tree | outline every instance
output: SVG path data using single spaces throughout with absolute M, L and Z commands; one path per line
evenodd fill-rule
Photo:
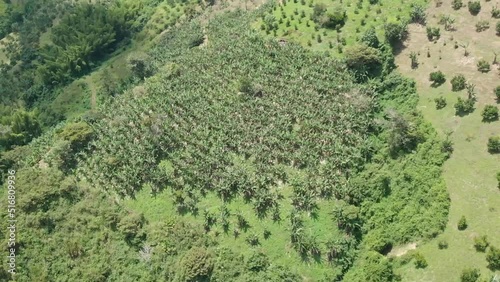
M 477 252 L 485 252 L 487 248 L 489 245 L 489 243 L 486 235 L 482 235 L 484 236 L 474 237 L 474 246 Z
M 456 104 L 454 106 L 455 110 L 457 115 L 463 115 L 468 114 L 474 111 L 474 100 L 470 98 L 466 99 L 459 97 Z
M 494 137 L 489 137 L 487 147 L 489 152 L 493 154 L 498 153 L 500 153 L 500 136 L 492 136 Z
M 385 36 L 387 41 L 392 45 L 394 45 L 400 42 L 406 38 L 407 34 L 407 24 L 404 22 L 390 22 L 384 25 Z
M 270 264 L 269 259 L 266 254 L 265 254 L 261 252 L 253 252 L 248 259 L 246 263 L 246 267 L 251 271 L 255 272 L 266 271 Z
M 457 226 L 458 228 L 458 230 L 462 231 L 466 229 L 468 226 L 465 216 L 462 216 L 459 221 Z
M 460 91 L 466 88 L 466 80 L 464 75 L 460 74 L 458 74 L 451 79 L 452 91 Z
M 30 142 L 33 138 L 38 137 L 41 133 L 41 127 L 36 116 L 34 112 L 28 112 L 22 109 L 18 109 L 9 117 L 0 122 L 0 147 L 8 149 L 12 148 L 14 146 L 24 145 Z
M 445 75 L 440 71 L 438 71 L 430 73 L 429 78 L 429 79 L 432 83 L 431 87 L 436 87 L 442 84 L 446 81 Z
M 500 189 L 500 172 L 498 172 L 496 176 L 498 184 L 498 188 Z
M 486 256 L 486 259 L 488 263 L 488 268 L 489 268 L 493 271 L 500 270 L 500 249 L 497 248 L 493 246 L 490 246 L 489 250 Z
M 194 247 L 187 252 L 182 258 L 179 262 L 179 268 L 178 275 L 180 281 L 192 282 L 199 281 L 209 281 L 210 276 L 213 269 L 214 264 L 213 259 L 213 254 L 203 247 Z
M 155 68 L 153 65 L 152 60 L 149 55 L 143 52 L 134 52 L 128 56 L 127 60 L 128 66 L 134 76 L 141 80 L 143 80 L 148 77 L 154 74 Z
M 435 41 L 439 39 L 440 37 L 440 28 L 438 27 L 429 27 L 429 25 L 426 29 L 427 37 L 429 41 Z
M 481 5 L 479 1 L 469 1 L 468 4 L 468 8 L 469 12 L 473 15 L 477 15 L 480 11 L 481 9 Z
M 461 277 L 460 275 L 461 282 L 475 282 L 479 279 L 480 275 L 480 273 L 479 269 L 475 268 L 467 268 L 463 270 L 462 269 Z
M 416 23 L 418 23 L 424 25 L 426 21 L 426 14 L 425 9 L 424 7 L 420 5 L 416 5 L 412 4 L 412 7 L 410 12 L 410 16 L 411 22 Z
M 360 73 L 367 74 L 370 76 L 374 76 L 376 71 L 381 67 L 381 52 L 377 49 L 368 46 L 363 44 L 358 44 L 345 49 L 346 64 L 349 68 L 355 71 Z
M 499 116 L 499 111 L 497 107 L 493 105 L 486 105 L 482 113 L 483 122 L 490 122 L 498 120 Z
M 500 85 L 498 86 L 493 90 L 494 94 L 496 97 L 498 103 L 500 103 Z

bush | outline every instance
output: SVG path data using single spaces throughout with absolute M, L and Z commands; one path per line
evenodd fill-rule
M 459 97 L 457 102 L 454 106 L 457 115 L 461 115 L 468 114 L 474 111 L 474 100 L 472 99 L 466 99 L 466 100 Z
M 486 60 L 482 59 L 477 63 L 477 67 L 478 71 L 483 72 L 481 73 L 486 73 L 490 71 L 490 65 Z
M 500 35 L 500 21 L 496 23 L 496 34 L 499 35 Z
M 481 8 L 480 1 L 476 1 L 470 2 L 469 0 L 468 4 L 468 8 L 469 12 L 473 15 L 477 15 L 480 12 Z
M 323 27 L 332 28 L 338 28 L 343 27 L 347 18 L 347 13 L 342 7 L 337 5 L 332 7 L 327 10 L 326 5 L 322 4 L 316 4 L 313 9 L 313 13 L 311 19 L 319 25 Z
M 468 226 L 465 216 L 462 216 L 459 221 L 457 225 L 458 229 L 458 230 L 462 231 L 466 229 Z
M 428 27 L 426 28 L 427 36 L 428 40 L 430 41 L 434 41 L 439 39 L 440 37 L 440 28 L 438 27 L 432 28 L 434 27 Z
M 374 48 L 378 48 L 380 43 L 378 38 L 376 34 L 375 28 L 371 27 L 364 33 L 361 39 L 361 43 L 362 42 L 368 46 Z
M 255 252 L 251 254 L 246 263 L 247 269 L 254 272 L 265 271 L 268 267 L 270 263 L 268 258 L 264 253 L 260 252 Z
M 453 142 L 451 140 L 447 139 L 443 141 L 441 145 L 441 152 L 446 153 L 448 158 L 454 151 L 453 146 Z
M 414 257 L 415 261 L 414 261 L 416 269 L 417 268 L 426 268 L 428 264 L 425 258 L 421 253 L 417 252 L 416 252 L 413 257 Z
M 500 85 L 498 86 L 494 89 L 494 93 L 496 97 L 498 103 L 499 102 L 500 104 Z
M 461 282 L 475 282 L 479 279 L 480 275 L 480 271 L 478 269 L 474 268 L 468 268 L 463 270 L 462 269 L 461 277 L 460 275 Z
M 491 246 L 487 254 L 486 259 L 488 263 L 488 269 L 489 267 L 492 271 L 499 270 L 500 270 L 500 249 L 497 248 L 493 246 Z
M 434 72 L 430 73 L 429 78 L 430 81 L 433 82 L 432 85 L 434 87 L 436 87 L 442 84 L 446 81 L 445 75 L 440 71 L 436 71 L 438 72 Z
M 476 237 L 474 239 L 474 248 L 475 246 L 476 251 L 481 252 L 485 252 L 489 244 L 488 240 L 486 235 L 482 235 L 484 236 Z
M 484 109 L 483 108 L 482 117 L 484 122 L 490 122 L 498 120 L 499 116 L 499 111 L 497 107 L 493 105 L 486 105 Z
M 448 248 L 448 244 L 446 240 L 440 240 L 438 243 L 438 248 L 441 249 L 446 249 Z
M 491 14 L 492 18 L 496 18 L 496 19 L 500 18 L 500 9 L 496 8 L 498 7 L 496 6 L 492 8 Z
M 485 20 L 484 20 L 477 22 L 475 26 L 476 28 L 476 32 L 481 32 L 486 30 L 489 29 L 490 25 L 489 26 L 489 21 Z
M 500 172 L 498 172 L 496 176 L 498 184 L 498 188 L 500 188 Z
M 455 10 L 459 10 L 463 5 L 463 1 L 461 0 L 453 0 L 452 3 L 452 8 Z
M 492 154 L 496 153 L 500 153 L 500 136 L 493 136 L 488 139 L 488 145 L 487 143 L 488 152 L 492 153 Z
M 445 98 L 443 97 L 437 97 L 439 98 L 435 98 L 434 100 L 436 104 L 436 109 L 438 109 L 438 110 L 443 108 L 446 107 L 447 103 Z
M 458 74 L 451 79 L 452 91 L 460 91 L 466 88 L 466 80 L 463 74 Z

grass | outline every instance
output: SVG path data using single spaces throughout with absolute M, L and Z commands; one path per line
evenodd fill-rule
M 450 138 L 454 144 L 453 156 L 443 166 L 443 173 L 451 199 L 451 205 L 448 224 L 444 232 L 435 239 L 418 246 L 417 250 L 425 256 L 429 265 L 426 269 L 415 269 L 412 263 L 397 269 L 405 281 L 458 281 L 462 268 L 475 267 L 481 270 L 482 278 L 488 279 L 495 274 L 486 267 L 485 254 L 475 251 L 473 239 L 477 236 L 487 235 L 491 244 L 500 247 L 500 238 L 498 234 L 500 230 L 500 199 L 495 176 L 500 169 L 500 156 L 489 154 L 486 147 L 488 137 L 500 134 L 500 122 L 482 123 L 481 111 L 487 104 L 495 104 L 493 89 L 498 83 L 498 66 L 492 66 L 490 73 L 479 73 L 476 66 L 477 61 L 483 58 L 491 62 L 493 58 L 492 50 L 500 50 L 500 40 L 493 40 L 496 36 L 492 29 L 479 33 L 475 32 L 475 22 L 488 18 L 491 22 L 490 13 L 493 2 L 482 2 L 481 12 L 476 16 L 471 16 L 465 7 L 455 12 L 451 7 L 451 1 L 444 1 L 441 7 L 431 7 L 428 11 L 428 25 L 437 26 L 440 14 L 450 14 L 456 19 L 454 32 L 446 31 L 441 27 L 441 38 L 435 44 L 426 40 L 425 27 L 410 25 L 410 37 L 396 60 L 400 71 L 416 80 L 420 98 L 419 107 L 424 115 L 443 136 L 450 132 Z M 453 106 L 459 97 L 467 98 L 465 90 L 458 92 L 451 92 L 450 78 L 459 73 L 463 74 L 468 81 L 476 85 L 477 100 L 475 112 L 462 117 L 456 116 Z M 428 80 L 429 72 L 440 70 L 445 73 L 447 80 L 441 87 L 432 88 Z M 419 52 L 419 67 L 413 71 L 410 67 L 409 52 Z M 434 98 L 444 96 L 448 105 L 440 111 L 435 108 Z M 469 227 L 463 231 L 457 230 L 457 224 L 462 214 L 466 217 Z M 464 57 L 464 47 L 454 48 L 455 40 L 459 45 L 468 43 L 469 57 Z M 449 243 L 448 249 L 438 250 L 438 242 L 443 239 Z M 432 56 L 427 58 L 427 49 Z
M 315 30 L 316 25 L 311 19 L 314 5 L 318 3 L 324 3 L 327 7 L 332 6 L 332 1 L 322 0 L 307 0 L 304 5 L 298 0 L 296 4 L 293 0 L 288 0 L 285 2 L 280 2 L 272 13 L 277 22 L 282 16 L 281 8 L 286 15 L 286 19 L 283 19 L 283 23 L 278 24 L 277 37 L 293 41 L 317 51 L 329 51 L 333 54 L 339 56 L 337 46 L 342 44 L 338 39 L 344 38 L 347 46 L 356 42 L 368 28 L 374 27 L 379 38 L 383 38 L 383 26 L 386 21 L 397 21 L 399 18 L 404 19 L 408 18 L 411 8 L 411 4 L 417 4 L 424 5 L 426 0 L 417 0 L 413 1 L 403 0 L 380 0 L 378 4 L 371 4 L 367 1 L 362 1 L 362 8 L 357 8 L 357 1 L 349 0 L 343 1 L 342 7 L 347 11 L 347 21 L 339 33 L 333 29 L 322 28 L 318 26 L 318 31 Z M 253 25 L 255 29 L 260 29 L 264 20 L 260 20 Z M 319 33 L 323 41 L 319 44 L 316 38 Z M 286 22 L 290 19 L 293 14 L 294 19 L 290 21 L 290 26 L 286 27 Z M 301 19 L 301 11 L 305 11 L 306 17 Z M 299 14 L 294 14 L 294 10 L 298 10 Z M 363 19 L 366 23 L 362 26 L 361 22 Z M 268 35 L 273 37 L 273 31 Z M 331 41 L 333 48 L 329 47 Z M 309 28 L 305 22 L 309 22 Z M 311 46 L 307 45 L 310 41 Z
M 325 254 L 319 261 L 312 258 L 304 261 L 293 248 L 290 242 L 290 221 L 288 217 L 292 208 L 291 202 L 288 200 L 291 193 L 289 187 L 282 187 L 285 198 L 280 204 L 280 212 L 282 220 L 278 222 L 273 222 L 269 215 L 266 219 L 260 219 L 256 216 L 251 203 L 245 203 L 242 198 L 237 198 L 226 205 L 231 214 L 229 232 L 225 234 L 221 226 L 216 224 L 210 232 L 216 237 L 220 247 L 227 247 L 246 255 L 254 249 L 259 249 L 268 255 L 271 261 L 281 265 L 293 265 L 295 270 L 302 275 L 305 281 L 317 281 L 329 271 L 333 271 L 334 267 L 325 267 Z M 145 218 L 152 223 L 180 217 L 185 221 L 200 224 L 204 222 L 203 213 L 205 209 L 217 215 L 222 202 L 215 194 L 209 194 L 201 200 L 198 205 L 199 213 L 196 217 L 190 213 L 181 215 L 175 210 L 175 205 L 172 200 L 173 194 L 169 188 L 154 197 L 150 195 L 149 191 L 146 186 L 136 196 L 134 200 L 125 200 L 124 204 L 127 208 L 144 213 Z M 325 244 L 328 239 L 340 236 L 332 217 L 333 206 L 332 202 L 320 201 L 318 216 L 315 220 L 304 215 L 305 231 L 315 236 L 320 244 L 320 249 L 325 252 Z M 241 234 L 237 237 L 233 236 L 233 231 L 236 226 L 236 215 L 240 211 L 249 222 L 250 227 L 247 231 L 241 230 Z M 256 234 L 259 238 L 260 246 L 250 248 L 245 239 L 249 234 Z M 271 234 L 268 239 L 264 239 L 264 230 L 268 230 Z

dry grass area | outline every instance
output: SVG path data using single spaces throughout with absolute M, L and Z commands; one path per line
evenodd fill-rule
M 500 82 L 499 65 L 492 65 L 489 73 L 478 72 L 476 64 L 482 58 L 492 64 L 495 50 L 500 55 L 500 36 L 495 35 L 495 25 L 498 20 L 491 18 L 490 12 L 493 6 L 499 5 L 499 1 L 481 2 L 481 12 L 476 16 L 471 15 L 466 6 L 457 11 L 452 9 L 450 0 L 445 0 L 439 8 L 433 5 L 428 9 L 427 26 L 441 27 L 441 38 L 436 42 L 430 42 L 427 38 L 425 27 L 418 25 L 409 25 L 409 37 L 396 59 L 399 68 L 402 73 L 416 80 L 420 98 L 419 107 L 428 121 L 444 136 L 449 133 L 454 146 L 453 156 L 445 163 L 443 170 L 451 200 L 449 222 L 444 233 L 434 240 L 418 246 L 416 250 L 424 255 L 428 263 L 428 267 L 424 269 L 417 269 L 410 263 L 397 270 L 405 281 L 459 281 L 461 271 L 468 266 L 480 269 L 483 281 L 488 281 L 496 274 L 488 269 L 484 253 L 478 252 L 474 249 L 473 240 L 475 236 L 487 235 L 491 244 L 500 248 L 500 191 L 497 187 L 495 175 L 500 169 L 500 155 L 488 154 L 486 147 L 489 136 L 500 134 L 500 121 L 489 123 L 482 122 L 481 113 L 485 105 L 492 104 L 497 106 L 493 90 Z M 456 116 L 454 106 L 458 97 L 467 98 L 466 91 L 452 92 L 450 81 L 455 74 L 463 74 L 468 81 L 476 85 L 477 101 L 474 112 L 462 117 Z M 429 74 L 439 69 L 446 75 L 446 83 L 434 89 L 429 80 Z M 446 31 L 438 23 L 441 14 L 447 14 L 455 18 L 455 31 Z M 491 28 L 482 32 L 476 32 L 475 24 L 481 20 L 488 20 Z M 457 222 L 463 214 L 466 218 L 470 227 L 463 231 L 458 231 Z M 436 109 L 434 99 L 440 96 L 446 97 L 447 106 L 440 110 Z M 412 69 L 409 56 L 412 51 L 418 53 L 419 68 Z M 439 250 L 437 244 L 438 240 L 446 240 L 450 246 L 446 249 Z M 464 56 L 463 46 L 467 46 L 468 56 Z M 455 41 L 459 47 L 455 49 Z

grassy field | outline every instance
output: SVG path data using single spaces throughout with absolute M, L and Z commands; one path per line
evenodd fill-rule
M 230 213 L 230 222 L 229 231 L 225 234 L 220 224 L 216 224 L 209 233 L 216 238 L 220 247 L 227 247 L 246 255 L 253 251 L 252 249 L 260 250 L 268 255 L 271 261 L 281 265 L 293 265 L 295 270 L 302 275 L 305 281 L 317 281 L 330 269 L 322 264 L 329 264 L 324 258 L 301 258 L 290 242 L 290 221 L 288 217 L 292 208 L 291 202 L 284 200 L 280 201 L 281 209 L 281 222 L 275 222 L 269 217 L 260 220 L 256 215 L 251 203 L 246 203 L 240 196 L 226 205 Z M 204 221 L 203 212 L 207 210 L 214 214 L 218 214 L 223 203 L 215 194 L 209 194 L 198 203 L 199 214 L 195 216 L 190 213 L 179 215 L 172 200 L 174 196 L 170 188 L 155 196 L 150 195 L 149 189 L 145 188 L 140 191 L 134 200 L 125 200 L 124 205 L 131 210 L 143 212 L 146 219 L 151 223 L 160 222 L 179 217 L 184 221 L 202 225 Z M 332 211 L 334 203 L 325 201 L 318 201 L 319 209 L 317 218 L 304 217 L 305 231 L 317 238 L 320 248 L 324 250 L 326 241 L 339 236 L 339 231 L 333 223 Z M 240 235 L 235 237 L 233 231 L 237 224 L 237 214 L 242 214 L 249 224 L 248 230 L 241 229 Z M 254 234 L 258 236 L 260 245 L 250 248 L 245 238 Z M 289 187 L 281 187 L 286 200 L 292 192 Z M 271 234 L 266 240 L 263 233 L 266 229 Z
M 446 0 L 440 7 L 436 7 L 434 2 L 428 10 L 428 26 L 437 26 L 441 14 L 451 15 L 455 20 L 455 31 L 445 31 L 441 25 L 441 38 L 435 43 L 429 42 L 426 36 L 425 26 L 410 25 L 410 35 L 396 61 L 401 72 L 416 80 L 420 98 L 419 108 L 424 115 L 443 136 L 449 133 L 454 145 L 454 154 L 445 164 L 443 170 L 451 201 L 449 220 L 446 230 L 436 239 L 418 246 L 417 250 L 425 256 L 429 265 L 426 269 L 416 269 L 412 263 L 399 269 L 404 281 L 458 281 L 462 268 L 475 267 L 481 270 L 483 280 L 493 277 L 494 273 L 486 268 L 485 254 L 475 250 L 473 244 L 474 236 L 487 235 L 491 245 L 500 246 L 500 192 L 494 175 L 500 170 L 500 156 L 489 154 L 486 147 L 487 139 L 491 136 L 500 134 L 500 122 L 484 123 L 481 117 L 481 112 L 485 105 L 495 105 L 493 88 L 500 84 L 498 66 L 493 64 L 490 73 L 482 73 L 477 70 L 476 63 L 482 58 L 492 63 L 494 56 L 493 51 L 500 51 L 500 41 L 493 28 L 497 20 L 492 19 L 490 15 L 491 8 L 499 1 L 481 2 L 482 8 L 478 16 L 472 16 L 465 6 L 456 12 L 451 7 L 451 1 Z M 468 81 L 475 84 L 477 100 L 474 112 L 463 117 L 456 116 L 454 107 L 457 97 L 467 98 L 466 91 L 452 92 L 450 81 L 455 74 L 463 74 Z M 441 70 L 446 76 L 447 82 L 436 88 L 430 87 L 429 72 Z M 482 32 L 476 32 L 475 25 L 479 20 L 488 20 L 492 28 Z M 417 69 L 411 69 L 409 55 L 412 52 L 418 53 L 419 65 Z M 436 109 L 434 99 L 440 96 L 446 97 L 447 106 L 440 110 Z M 457 229 L 457 222 L 461 216 L 465 216 L 469 226 L 464 232 Z M 437 242 L 445 239 L 449 245 L 448 249 L 438 250 Z M 466 46 L 470 54 L 466 57 L 462 46 Z M 458 48 L 454 48 L 457 41 Z
M 318 25 L 311 19 L 314 5 L 319 4 L 325 4 L 327 8 L 333 5 L 332 1 L 322 0 L 281 0 L 272 13 L 278 25 L 277 33 L 269 32 L 268 35 L 300 43 L 301 45 L 310 47 L 314 50 L 319 51 L 330 51 L 334 54 L 339 54 L 339 46 L 347 46 L 357 41 L 368 28 L 374 27 L 379 37 L 383 39 L 383 29 L 384 23 L 398 20 L 408 18 L 412 4 L 417 5 L 425 5 L 426 0 L 379 0 L 377 4 L 371 4 L 367 1 L 340 1 L 347 14 L 347 21 L 338 33 L 335 29 L 323 28 Z M 264 21 L 260 20 L 254 24 L 254 28 L 260 29 Z M 317 36 L 320 36 L 320 43 Z

